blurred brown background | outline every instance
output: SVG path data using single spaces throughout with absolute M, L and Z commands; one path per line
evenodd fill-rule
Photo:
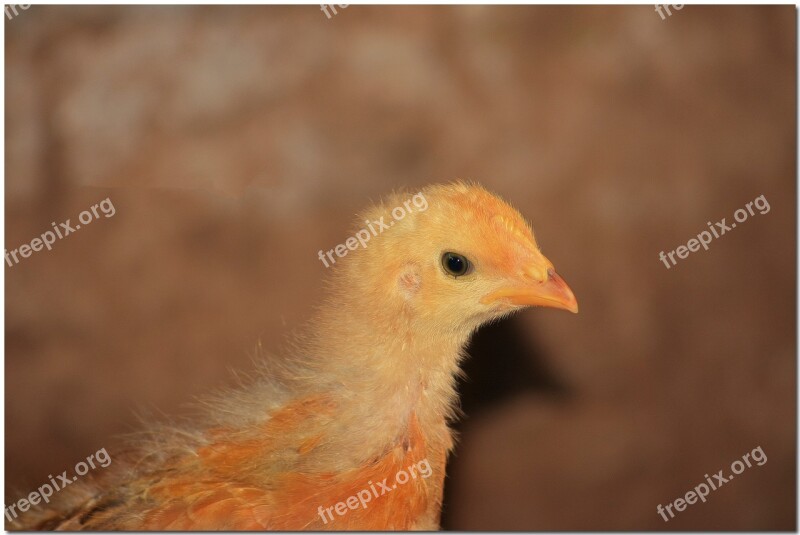
M 100 220 L 12 267 L 6 266 L 6 503 L 103 447 L 114 448 L 119 434 L 137 429 L 137 411 L 176 413 L 194 396 L 232 382 L 228 369 L 248 369 L 258 339 L 267 350 L 307 316 L 321 289 L 322 266 L 316 252 L 342 242 L 354 212 L 393 188 L 471 178 L 506 197 L 532 221 L 544 250 L 572 286 L 581 304 L 579 316 L 534 309 L 480 333 L 472 345 L 460 442 L 449 469 L 444 527 L 454 529 L 795 529 L 796 359 L 795 8 L 686 6 L 663 19 L 651 7 L 347 7 L 330 18 L 313 5 L 296 7 L 32 7 L 6 22 L 6 249 L 15 248 L 109 196 L 117 215 Z M 768 459 L 665 524 L 655 507 L 670 502 L 760 445 Z M 667 271 L 657 253 L 670 251 L 763 193 L 771 207 Z

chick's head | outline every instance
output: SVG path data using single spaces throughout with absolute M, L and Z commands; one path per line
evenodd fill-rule
M 530 226 L 517 211 L 501 199 L 478 186 L 456 183 L 426 187 L 415 195 L 396 193 L 366 214 L 366 219 L 374 228 L 382 220 L 384 225 L 358 258 L 358 269 L 366 281 L 383 280 L 387 286 L 381 289 L 384 297 L 374 306 L 390 306 L 400 304 L 403 310 L 434 330 L 473 330 L 482 324 L 527 306 L 555 307 L 577 313 L 577 302 L 571 290 L 555 270 L 552 264 L 540 251 Z

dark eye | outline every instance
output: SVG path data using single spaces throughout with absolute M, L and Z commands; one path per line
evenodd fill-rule
M 471 271 L 471 264 L 467 258 L 459 254 L 451 252 L 445 252 L 442 257 L 442 264 L 445 270 L 450 274 L 456 277 L 464 275 Z

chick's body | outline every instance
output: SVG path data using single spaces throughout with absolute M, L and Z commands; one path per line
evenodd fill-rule
M 539 251 L 529 226 L 513 208 L 479 187 L 458 183 L 422 189 L 425 209 L 411 210 L 404 218 L 331 266 L 326 298 L 283 356 L 266 358 L 255 379 L 238 390 L 227 392 L 208 402 L 204 420 L 189 427 L 156 427 L 98 479 L 66 488 L 51 507 L 28 513 L 10 528 L 159 530 L 438 529 L 447 455 L 453 444 L 448 424 L 457 401 L 455 384 L 462 352 L 471 333 L 482 324 L 531 304 L 577 310 L 573 295 Z M 392 220 L 391 211 L 410 197 L 397 193 L 366 212 L 358 221 Z M 453 274 L 441 260 L 448 252 L 464 259 L 470 269 Z

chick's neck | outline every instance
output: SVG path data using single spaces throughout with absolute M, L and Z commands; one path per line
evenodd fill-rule
M 428 329 L 413 307 L 394 294 L 387 285 L 367 284 L 361 280 L 348 278 L 335 286 L 346 290 L 332 293 L 325 306 L 320 308 L 310 326 L 312 330 L 303 353 L 315 379 L 306 385 L 317 393 L 328 390 L 337 400 L 341 420 L 363 418 L 382 426 L 386 436 L 402 436 L 414 415 L 427 438 L 449 449 L 450 437 L 447 421 L 453 416 L 457 396 L 455 386 L 458 365 L 469 334 L 456 332 L 440 333 Z

